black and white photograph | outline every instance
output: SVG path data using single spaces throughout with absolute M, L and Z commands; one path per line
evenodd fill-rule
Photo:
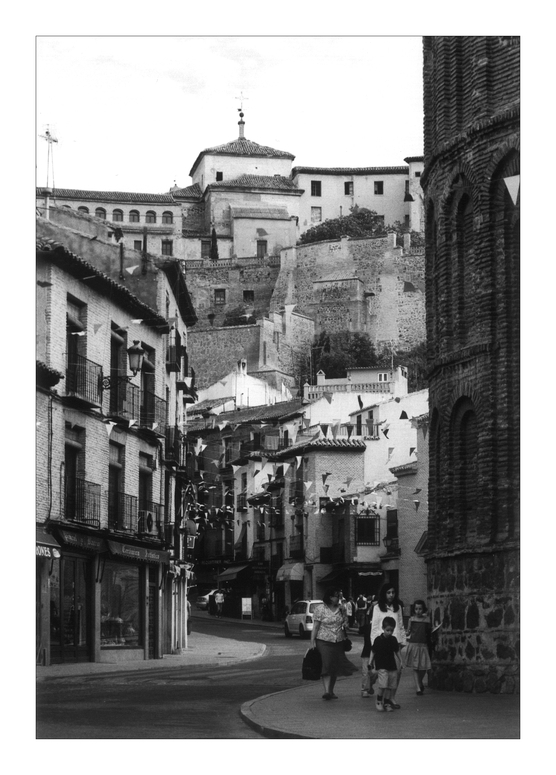
M 520 341 L 520 34 L 516 35 L 430 35 L 416 34 L 123 34 L 35 34 L 35 454 L 36 586 L 35 741 L 202 740 L 207 754 L 212 740 L 342 740 L 349 767 L 351 741 L 521 741 L 520 673 Z

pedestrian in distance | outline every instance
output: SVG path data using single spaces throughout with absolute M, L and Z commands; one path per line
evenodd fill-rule
M 387 615 L 382 621 L 382 633 L 374 641 L 372 645 L 370 667 L 378 672 L 378 677 L 376 703 L 376 709 L 380 712 L 391 712 L 400 707 L 393 701 L 398 683 L 398 674 L 401 669 L 400 646 L 394 634 L 397 620 Z
M 362 594 L 359 594 L 355 604 L 356 612 L 356 618 L 359 630 L 359 634 L 363 634 L 363 629 L 365 622 L 366 614 L 368 605 L 366 597 Z
M 338 676 L 347 676 L 359 671 L 346 657 L 343 642 L 346 638 L 347 616 L 344 607 L 340 605 L 340 590 L 330 588 L 323 594 L 323 603 L 317 606 L 313 614 L 313 629 L 311 635 L 311 648 L 316 648 L 321 656 L 322 662 L 321 677 L 324 689 L 323 700 L 337 699 L 334 688 Z
M 382 624 L 385 617 L 389 617 L 394 619 L 395 623 L 394 635 L 400 647 L 405 647 L 406 643 L 406 635 L 403 620 L 403 605 L 399 599 L 397 587 L 393 584 L 388 582 L 382 585 L 379 593 L 377 602 L 372 606 L 371 635 L 371 645 L 373 645 L 375 640 L 382 632 Z M 390 698 L 395 708 L 401 707 L 395 701 L 397 686 L 392 693 Z M 403 665 L 401 660 L 398 671 L 398 685 L 401 678 L 401 673 Z
M 219 588 L 215 594 L 216 614 L 217 618 L 222 618 L 224 601 L 224 594 Z
M 361 690 L 361 698 L 368 698 L 374 694 L 374 690 L 372 684 L 377 680 L 377 673 L 370 670 L 371 648 L 370 632 L 371 626 L 371 622 L 370 617 L 372 613 L 372 609 L 366 609 L 366 615 L 360 627 L 360 632 L 363 636 L 363 649 L 361 653 L 361 671 L 362 675 Z
M 352 597 L 350 596 L 345 603 L 347 618 L 348 616 L 348 625 L 351 629 L 353 626 L 355 615 L 355 607 L 354 602 Z
M 414 614 L 410 617 L 407 630 L 408 644 L 404 655 L 406 667 L 413 669 L 414 680 L 417 695 L 423 695 L 424 691 L 423 679 L 427 671 L 431 669 L 431 662 L 429 652 L 431 637 L 431 626 L 424 601 L 419 599 L 415 601 L 413 606 Z

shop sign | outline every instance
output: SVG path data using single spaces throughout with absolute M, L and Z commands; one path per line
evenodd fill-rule
M 165 564 L 169 564 L 169 552 L 134 546 L 120 543 L 112 541 L 108 541 L 109 550 L 112 554 L 132 559 Z
M 105 550 L 105 547 L 103 539 L 95 536 L 85 535 L 72 533 L 64 530 L 60 530 L 60 536 L 64 543 L 76 548 L 89 551 L 97 552 L 101 552 Z
M 60 552 L 55 548 L 51 546 L 47 546 L 38 544 L 36 546 L 36 556 L 47 559 L 60 558 Z

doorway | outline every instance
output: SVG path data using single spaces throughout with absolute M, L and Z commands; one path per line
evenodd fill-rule
M 64 556 L 63 558 L 54 560 L 50 584 L 50 635 L 51 663 L 90 661 L 90 634 L 88 580 L 90 565 L 90 561 L 82 558 Z

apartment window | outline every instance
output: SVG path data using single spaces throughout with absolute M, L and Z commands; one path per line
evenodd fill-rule
M 65 476 L 65 518 L 68 520 L 79 520 L 80 491 L 78 478 L 83 478 L 83 467 L 84 463 L 83 448 L 83 431 L 66 425 L 65 434 L 65 456 L 64 460 Z
M 172 256 L 173 254 L 173 241 L 171 240 L 162 240 L 161 245 L 161 251 L 162 255 Z
M 169 211 L 165 211 L 162 215 L 162 223 L 165 224 L 172 224 L 173 222 L 173 213 Z
M 226 293 L 225 289 L 215 289 L 214 294 L 214 301 L 215 305 L 224 305 L 226 302 Z
M 252 290 L 244 290 L 243 293 L 243 302 L 247 304 L 253 304 L 254 302 L 254 291 Z
M 415 177 L 418 178 L 421 176 L 421 172 L 420 171 L 416 171 L 414 174 Z
M 410 182 L 411 181 L 407 180 L 405 182 L 405 194 L 408 195 L 410 194 Z
M 152 498 L 152 474 L 153 460 L 152 456 L 140 452 L 139 457 L 139 512 L 150 510 Z
M 210 258 L 211 241 L 209 240 L 202 240 L 201 243 L 201 258 Z
M 157 219 L 156 214 L 154 211 L 147 211 L 146 216 L 146 223 L 153 224 L 154 222 L 155 224 Z
M 409 215 L 405 215 L 404 218 L 404 225 L 405 229 L 409 230 L 410 226 L 410 217 Z
M 88 208 L 84 206 L 80 206 L 79 208 L 78 206 L 78 212 L 82 214 L 89 214 L 89 210 Z
M 140 222 L 140 216 L 139 212 L 135 210 L 131 210 L 129 213 L 129 222 L 136 223 Z
M 134 240 L 133 244 L 134 250 L 139 251 L 143 250 L 142 249 L 142 241 L 140 240 Z
M 117 222 L 122 222 L 123 220 L 123 211 L 119 209 L 114 209 L 112 215 L 112 221 Z
M 124 456 L 124 447 L 114 442 L 109 442 L 109 465 L 108 488 L 108 513 L 109 527 L 118 530 L 122 530 L 126 528 L 125 517 L 125 507 L 122 495 L 123 472 Z
M 375 181 L 374 184 L 374 194 L 377 195 L 383 195 L 384 193 L 384 182 L 382 181 Z
M 345 195 L 347 195 L 352 196 L 354 192 L 354 186 L 353 182 L 349 181 L 344 183 L 344 191 Z
M 75 393 L 86 395 L 90 386 L 87 380 L 87 373 L 85 361 L 86 351 L 86 336 L 80 335 L 86 331 L 85 319 L 86 307 L 75 299 L 68 296 L 67 301 L 66 330 L 66 355 L 67 359 L 66 390 L 68 394 Z
M 121 382 L 119 378 L 127 374 L 127 332 L 112 322 L 111 327 L 110 371 L 110 413 L 118 413 L 122 411 L 124 402 L 126 398 L 126 383 Z
M 257 240 L 257 257 L 259 258 L 263 258 L 267 255 L 268 249 L 267 241 L 265 240 Z
M 387 382 L 388 380 L 388 373 L 379 373 L 378 376 L 378 381 L 381 382 Z
M 356 416 L 356 435 L 361 437 L 362 433 L 362 414 L 361 416 L 360 414 Z
M 216 181 L 222 181 L 223 179 L 223 172 L 221 171 L 217 171 L 216 174 Z
M 322 194 L 322 186 L 321 181 L 311 181 L 311 196 L 316 196 L 320 197 Z
M 361 515 L 356 518 L 356 544 L 359 545 L 378 546 L 380 543 L 380 522 L 378 516 L 374 515 Z
M 95 217 L 100 218 L 98 219 L 106 220 L 106 210 L 103 208 L 97 208 L 95 211 Z
M 311 207 L 311 223 L 318 223 L 322 221 L 322 208 L 320 207 Z
M 398 513 L 397 509 L 387 509 L 387 528 L 386 537 L 392 539 L 398 539 Z

